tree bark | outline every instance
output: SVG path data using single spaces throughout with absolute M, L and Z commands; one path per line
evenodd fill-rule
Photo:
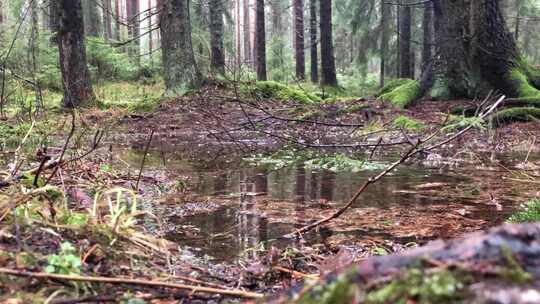
M 242 49 L 241 44 L 241 39 L 240 10 L 240 0 L 234 0 L 235 5 L 234 6 L 234 13 L 235 19 L 234 17 L 235 27 L 235 44 L 236 58 L 235 56 L 236 62 L 236 68 L 239 69 L 241 65 L 242 54 L 241 49 Z
M 414 78 L 413 74 L 411 58 L 412 54 L 411 49 L 411 43 L 412 29 L 411 25 L 412 19 L 412 10 L 407 1 L 401 6 L 400 11 L 399 37 L 400 71 L 400 78 Z
M 64 106 L 68 108 L 73 108 L 88 104 L 95 99 L 91 84 L 90 75 L 86 62 L 86 55 L 84 25 L 82 11 L 81 0 L 60 0 L 58 3 L 61 15 L 60 26 L 57 37 L 59 46 L 59 54 L 64 92 L 63 101 Z
M 128 38 L 134 40 L 131 41 L 129 51 L 131 55 L 135 57 L 137 63 L 140 63 L 140 41 L 139 37 L 140 35 L 139 0 L 127 0 L 127 10 L 128 32 Z
M 294 27 L 293 25 L 294 33 L 294 40 L 296 68 L 296 78 L 299 80 L 305 80 L 305 64 L 304 41 L 304 5 L 303 0 L 293 0 L 293 5 Z
M 98 9 L 97 1 L 93 0 L 85 0 L 82 2 L 83 6 L 83 11 L 84 21 L 85 35 L 91 37 L 99 37 L 101 30 L 101 21 Z
M 113 37 L 112 20 L 111 16 L 112 12 L 112 5 L 111 0 L 102 0 L 103 13 L 104 25 L 104 35 L 106 40 L 111 40 Z
M 387 53 L 389 41 L 389 28 L 390 12 L 390 8 L 385 2 L 385 0 L 380 0 L 381 10 L 381 24 L 380 53 L 380 85 L 381 89 L 384 86 L 386 74 L 386 67 Z
M 243 30 L 244 62 L 247 66 L 253 66 L 253 56 L 251 43 L 250 38 L 250 19 L 250 15 L 249 0 L 242 0 L 243 4 L 243 22 L 242 26 Z
M 338 84 L 336 74 L 335 62 L 333 46 L 332 31 L 332 0 L 319 0 L 320 6 L 320 31 L 321 53 L 321 60 L 322 72 L 321 85 L 326 86 L 337 86 Z
M 115 2 L 115 39 L 118 41 L 120 41 L 122 37 L 121 32 L 121 13 L 120 4 L 121 0 L 114 0 Z
M 424 86 L 431 86 L 433 81 L 433 68 L 432 60 L 433 38 L 433 8 L 432 3 L 426 2 L 424 5 L 424 12 L 422 25 L 423 31 L 423 38 L 422 61 L 422 71 Z
M 316 84 L 319 80 L 318 73 L 318 64 L 317 31 L 317 0 L 310 0 L 310 67 L 311 81 Z
M 160 14 L 164 75 L 167 93 L 174 95 L 183 94 L 186 90 L 200 87 L 202 77 L 196 63 L 193 51 L 191 36 L 191 29 L 189 7 L 189 0 L 164 0 L 162 6 L 162 10 Z
M 265 19 L 264 0 L 257 0 L 256 3 L 256 55 L 257 53 L 256 65 L 257 79 L 261 81 L 267 80 L 266 61 L 266 49 L 265 26 Z
M 214 73 L 220 74 L 224 74 L 225 70 L 225 58 L 224 54 L 223 31 L 223 18 L 224 8 L 221 0 L 210 0 L 210 19 L 211 51 L 211 68 Z

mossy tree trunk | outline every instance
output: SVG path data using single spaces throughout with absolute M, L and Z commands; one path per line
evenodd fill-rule
M 540 74 L 531 66 L 525 62 L 518 50 L 513 36 L 508 30 L 502 12 L 499 0 L 464 0 L 450 1 L 434 0 L 434 5 L 436 28 L 436 43 L 439 55 L 435 63 L 435 82 L 430 92 L 431 96 L 437 99 L 468 98 L 475 97 L 493 89 L 505 94 L 510 97 L 528 97 L 539 93 L 537 89 L 540 84 Z
M 191 29 L 189 7 L 189 0 L 163 0 L 160 16 L 160 23 L 164 76 L 167 94 L 172 95 L 178 95 L 186 92 L 188 90 L 200 87 L 202 77 L 196 63 L 193 51 L 191 36 Z

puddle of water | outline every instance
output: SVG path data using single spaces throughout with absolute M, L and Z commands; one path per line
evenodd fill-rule
M 245 167 L 232 155 L 229 161 L 187 161 L 172 149 L 165 150 L 152 150 L 147 157 L 145 172 L 165 172 L 191 177 L 190 184 L 194 192 L 210 201 L 216 201 L 220 207 L 191 216 L 176 216 L 172 213 L 160 211 L 160 206 L 152 204 L 152 211 L 167 219 L 172 228 L 165 236 L 169 239 L 175 241 L 199 255 L 213 258 L 217 261 L 233 261 L 239 257 L 255 254 L 257 250 L 274 246 L 282 248 L 289 245 L 326 244 L 330 242 L 358 243 L 372 238 L 397 240 L 402 242 L 421 241 L 438 237 L 448 237 L 501 223 L 514 209 L 519 201 L 519 192 L 500 180 L 502 173 L 491 169 L 465 168 L 457 170 L 437 170 L 414 165 L 403 166 L 368 189 L 351 209 L 339 218 L 300 241 L 279 238 L 295 229 L 332 213 L 355 193 L 363 181 L 374 173 L 369 171 L 357 173 L 308 170 L 301 166 L 288 167 L 278 170 L 270 170 L 263 167 Z M 143 154 L 142 149 L 128 149 L 116 148 L 120 158 L 131 165 L 133 169 L 138 168 Z M 503 156 L 504 161 L 509 162 L 524 158 L 522 154 Z M 498 202 L 491 202 L 486 197 L 494 192 Z M 169 203 L 167 211 L 176 206 Z M 539 159 L 535 154 L 531 159 Z

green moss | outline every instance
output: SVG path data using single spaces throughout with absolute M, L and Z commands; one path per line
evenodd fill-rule
M 410 269 L 402 278 L 395 280 L 384 286 L 376 290 L 369 292 L 366 296 L 365 303 L 369 303 L 373 304 L 380 303 L 407 303 L 414 298 L 414 303 L 453 303 L 463 298 L 463 293 L 461 292 L 464 287 L 463 278 L 449 271 L 445 270 L 428 275 L 419 269 Z
M 392 124 L 394 128 L 409 130 L 418 131 L 416 130 L 421 130 L 425 127 L 424 124 L 412 118 L 402 115 L 393 120 Z
M 349 114 L 359 112 L 370 108 L 370 106 L 366 104 L 358 104 L 354 105 L 339 109 L 337 113 L 338 115 Z
M 357 287 L 353 280 L 355 272 L 356 271 L 352 270 L 347 273 L 341 275 L 330 283 L 316 286 L 306 293 L 294 303 L 307 304 L 312 304 L 316 303 L 321 304 L 350 303 L 351 303 L 355 295 Z
M 519 223 L 540 222 L 540 199 L 533 199 L 525 204 L 522 211 L 517 212 L 510 216 L 507 220 L 508 223 Z
M 400 108 L 405 108 L 415 101 L 421 97 L 421 89 L 419 84 L 417 81 L 409 79 L 408 81 L 396 87 L 390 91 L 379 96 L 379 99 L 383 101 L 387 101 Z
M 511 108 L 502 110 L 494 114 L 491 118 L 492 123 L 496 126 L 499 126 L 513 122 L 520 121 L 525 121 L 523 122 L 532 121 L 536 121 L 540 119 L 540 108 L 532 107 L 517 107 L 515 108 Z
M 389 82 L 374 95 L 377 97 L 378 97 L 384 94 L 388 93 L 392 91 L 398 87 L 408 83 L 412 80 L 411 79 L 403 78 L 400 78 L 392 80 Z
M 517 94 L 517 97 L 529 97 L 538 96 L 540 93 L 540 91 L 530 84 L 526 75 L 520 68 L 515 68 L 510 71 L 510 80 L 514 85 L 515 90 Z
M 282 101 L 294 101 L 306 104 L 314 103 L 323 101 L 322 99 L 313 94 L 307 92 L 299 89 L 293 88 L 277 82 L 271 81 L 261 81 L 251 84 L 242 86 L 241 91 L 244 94 L 250 95 L 254 96 L 258 98 L 263 98 L 274 99 Z
M 450 90 L 446 81 L 441 79 L 436 79 L 432 87 L 429 92 L 429 94 L 433 99 L 438 100 L 450 100 L 452 97 Z

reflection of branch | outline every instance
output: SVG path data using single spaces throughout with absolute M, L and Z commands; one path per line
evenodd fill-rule
M 353 205 L 360 196 L 371 184 L 375 183 L 392 171 L 397 167 L 413 156 L 419 153 L 432 150 L 442 146 L 452 141 L 461 136 L 474 127 L 470 125 L 447 139 L 424 148 L 422 148 L 422 145 L 432 140 L 441 130 L 438 130 L 424 139 L 417 139 L 415 143 L 410 140 L 411 146 L 401 158 L 387 167 L 387 168 L 378 174 L 369 178 L 362 185 L 351 199 L 345 205 L 329 216 L 303 227 L 298 229 L 293 232 L 286 235 L 285 237 L 293 237 L 311 230 L 336 218 L 343 214 L 348 209 Z M 486 110 L 478 115 L 479 118 L 483 119 L 492 113 L 504 100 L 506 96 L 502 96 Z

